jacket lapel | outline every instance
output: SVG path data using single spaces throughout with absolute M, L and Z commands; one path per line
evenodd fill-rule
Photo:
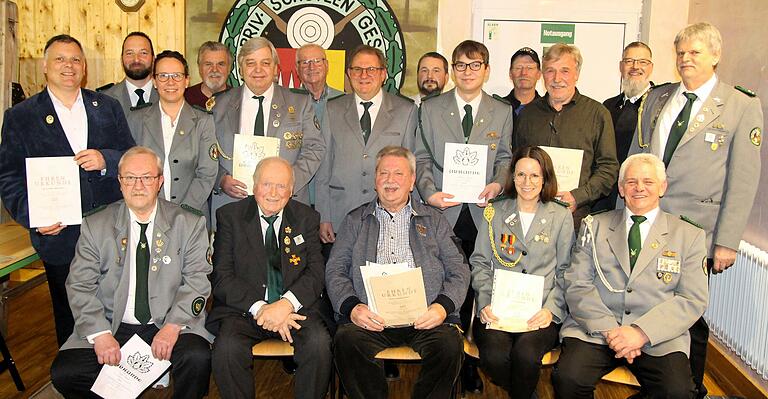
M 659 149 L 659 135 L 654 134 L 657 128 L 658 120 L 666 104 L 677 89 L 680 83 L 677 83 L 660 95 L 653 109 L 648 110 L 650 118 L 650 129 L 647 130 L 648 134 L 648 137 L 644 137 L 644 142 L 650 144 L 652 154 L 664 153 Z
M 362 131 L 359 119 L 358 118 L 356 99 L 355 94 L 350 94 L 346 100 L 348 103 L 346 109 L 345 116 L 345 120 L 350 132 L 352 132 L 352 135 L 359 144 L 361 148 L 365 148 L 365 144 L 364 140 L 362 136 Z
M 172 142 L 171 148 L 168 154 L 175 152 L 179 146 L 186 142 L 193 131 L 196 125 L 198 119 L 191 108 L 191 104 L 185 103 L 181 110 Z
M 115 245 L 118 250 L 118 258 L 115 263 L 119 269 L 120 277 L 118 286 L 114 293 L 114 305 L 112 325 L 114 333 L 122 320 L 127 302 L 130 277 L 130 266 L 126 267 L 131 252 L 136 250 L 134 248 L 130 248 L 131 244 L 130 227 L 130 216 L 126 205 L 123 201 L 118 209 L 114 230 Z
M 678 147 L 683 145 L 705 129 L 709 125 L 720 116 L 724 107 L 723 96 L 726 92 L 724 91 L 725 86 L 722 82 L 718 81 L 715 87 L 707 98 L 696 116 L 691 116 L 688 129 L 682 137 Z
M 280 229 L 278 233 L 278 244 L 281 254 L 281 271 L 283 278 L 283 288 L 287 287 L 293 281 L 288 278 L 294 268 L 289 261 L 294 252 L 293 242 L 290 237 L 295 234 L 294 230 L 296 221 L 291 211 L 288 206 L 284 207 Z M 287 230 L 292 233 L 288 235 Z M 291 252 L 286 252 L 286 248 Z
M 153 105 L 145 117 L 142 126 L 143 131 L 142 134 L 145 137 L 150 137 L 155 143 L 157 148 L 161 148 L 163 151 L 157 155 L 164 161 L 166 151 L 164 143 L 161 118 L 163 117 L 160 108 L 160 103 Z
M 445 142 L 449 142 L 464 143 L 464 136 L 461 124 L 463 112 L 464 111 L 459 109 L 455 99 L 455 89 L 452 89 L 449 94 L 444 96 L 442 117 L 448 127 L 448 130 L 455 136 L 453 141 L 446 140 Z M 438 100 L 436 99 L 431 101 Z
M 527 249 L 527 245 L 523 229 L 517 202 L 515 199 L 511 201 L 506 201 L 507 206 L 502 207 L 498 216 L 503 227 L 502 232 L 514 234 L 515 238 L 515 245 L 522 248 Z M 496 239 L 501 237 L 493 237 Z
M 150 269 L 148 275 L 148 290 L 150 298 L 155 291 L 160 268 L 168 267 L 164 260 L 174 260 L 173 257 L 177 254 L 171 254 L 166 251 L 170 242 L 169 234 L 170 228 L 170 224 L 166 216 L 165 204 L 160 200 L 158 200 L 152 237 L 147 237 L 151 249 L 150 256 Z
M 631 283 L 635 276 L 640 275 L 651 264 L 652 260 L 657 258 L 659 253 L 666 245 L 666 237 L 668 233 L 667 215 L 663 212 L 659 211 L 655 220 L 649 231 L 647 236 L 644 241 L 640 252 L 636 261 L 634 269 L 628 283 Z
M 474 118 L 474 122 L 470 136 L 469 143 L 477 142 L 482 140 L 485 127 L 489 122 L 493 120 L 492 109 L 490 105 L 491 98 L 483 92 L 481 92 L 481 100 L 477 114 L 478 115 Z
M 608 235 L 608 243 L 626 276 L 630 276 L 631 272 L 630 265 L 628 243 L 628 237 L 626 229 L 626 224 L 624 218 L 625 212 L 616 212 L 609 228 L 612 232 L 612 233 Z
M 229 105 L 231 112 L 225 112 L 225 118 L 227 118 L 229 126 L 233 127 L 233 134 L 245 134 L 252 135 L 254 131 L 245 132 L 241 131 L 240 122 L 240 114 L 243 94 L 244 92 L 243 86 L 242 86 L 232 89 L 234 92 L 229 103 Z
M 371 137 L 369 138 L 368 145 L 374 141 L 382 136 L 385 129 L 392 117 L 393 117 L 391 113 L 393 108 L 392 102 L 387 93 L 382 93 L 382 102 L 377 115 L 376 120 L 372 127 Z
M 39 97 L 38 109 L 46 127 L 46 133 L 45 138 L 53 141 L 57 144 L 50 146 L 67 150 L 63 152 L 74 156 L 74 152 L 71 147 L 61 124 L 58 116 L 55 111 L 52 100 L 46 87 L 43 91 L 43 95 Z M 47 123 L 50 119 L 49 116 L 53 118 L 53 123 Z M 91 114 L 88 112 L 88 119 L 91 120 Z M 89 123 L 89 131 L 91 128 L 91 123 Z M 89 138 L 93 135 L 89 133 Z M 88 111 L 87 106 L 85 111 Z
M 267 277 L 268 258 L 264 244 L 264 240 L 261 228 L 261 223 L 257 204 L 254 198 L 249 196 L 249 203 L 244 216 L 246 223 L 245 231 L 249 247 L 254 253 L 250 253 L 246 254 L 247 257 L 254 260 L 255 264 L 252 270 L 256 277 L 256 281 L 263 281 L 266 285 Z
M 267 122 L 268 126 L 266 130 L 266 136 L 271 137 L 276 137 L 284 141 L 282 137 L 278 136 L 278 131 L 283 118 L 287 112 L 285 108 L 285 99 L 282 90 L 275 84 L 273 84 L 274 89 L 273 90 L 272 104 L 264 104 L 264 114 L 268 116 Z M 279 124 L 275 127 L 275 123 Z
M 525 241 L 527 245 L 531 243 L 532 240 L 544 230 L 549 228 L 552 219 L 551 217 L 552 209 L 546 204 L 541 203 L 538 207 L 527 233 L 525 236 Z M 554 238 L 550 237 L 551 241 Z

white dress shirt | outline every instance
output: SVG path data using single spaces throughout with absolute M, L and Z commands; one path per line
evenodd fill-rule
M 380 89 L 376 95 L 368 101 L 372 102 L 371 106 L 368 109 L 371 119 L 371 129 L 373 132 L 373 126 L 375 126 L 375 122 L 383 100 L 383 89 Z M 367 101 L 362 99 L 355 93 L 355 102 L 358 118 L 359 121 L 362 117 L 364 110 L 364 106 L 360 103 Z M 362 133 L 362 127 L 361 130 Z
M 630 103 L 635 104 L 638 100 L 642 98 L 642 96 L 651 88 L 650 84 L 648 84 L 644 90 L 642 90 L 638 95 L 628 98 L 625 93 L 624 96 L 624 101 L 629 100 Z
M 144 91 L 142 97 L 147 104 L 150 100 L 151 92 L 153 88 L 152 80 L 150 79 L 143 87 L 139 87 L 130 82 L 126 78 L 125 82 L 131 104 L 134 108 L 137 104 L 139 98 L 135 91 L 137 89 L 143 89 Z
M 523 231 L 523 236 L 525 237 L 535 217 L 535 211 L 534 213 L 524 212 L 520 211 L 519 213 L 521 222 L 521 226 Z
M 83 150 L 87 149 L 88 139 L 88 122 L 87 115 L 82 96 L 82 91 L 78 89 L 78 96 L 70 109 L 65 105 L 48 89 L 47 89 L 60 123 L 63 129 L 70 146 L 75 154 Z
M 642 249 L 646 238 L 659 212 L 659 207 L 657 207 L 643 215 L 636 215 L 639 216 L 646 216 L 646 221 L 640 224 L 641 246 Z M 628 236 L 632 225 L 635 224 L 631 218 L 634 214 L 627 208 L 625 208 L 625 220 L 627 236 Z
M 287 291 L 280 297 L 286 299 L 294 306 L 294 312 L 297 312 L 301 309 L 302 305 L 291 291 Z M 264 299 L 256 302 L 249 308 L 249 312 L 255 317 L 263 305 L 267 304 L 268 294 L 268 289 L 266 289 Z M 273 224 L 273 227 L 277 244 L 280 248 L 279 234 L 283 215 L 283 210 L 277 213 L 277 218 Z M 266 234 L 269 224 L 262 216 L 265 215 L 260 207 L 258 207 L 258 212 L 264 245 L 266 242 Z M 269 254 L 267 254 L 267 258 L 264 259 L 266 267 L 270 267 L 268 263 L 268 258 Z
M 171 191 L 172 177 L 170 166 L 169 155 L 176 129 L 178 120 L 184 105 L 182 101 L 182 106 L 180 107 L 175 120 L 172 120 L 170 116 L 165 112 L 161 104 L 160 106 L 162 131 L 163 137 L 164 161 L 163 166 L 164 183 L 163 187 L 164 199 L 171 201 Z
M 656 154 L 659 158 L 663 158 L 664 153 L 671 129 L 679 114 L 685 106 L 687 99 L 683 93 L 690 92 L 696 94 L 697 98 L 693 103 L 689 119 L 689 124 L 693 121 L 714 88 L 717 82 L 717 76 L 714 74 L 709 80 L 697 89 L 692 91 L 686 89 L 682 82 L 672 96 L 667 102 L 661 114 L 657 128 L 658 130 L 655 136 L 658 137 L 659 143 L 658 148 L 660 153 Z
M 462 121 L 466 113 L 463 107 L 468 104 L 472 107 L 472 116 L 473 124 L 475 123 L 479 108 L 482 98 L 482 91 L 473 99 L 469 102 L 467 102 L 459 96 L 458 90 L 454 91 L 455 98 L 459 111 L 460 118 Z M 468 141 L 468 138 L 465 140 Z
M 253 135 L 255 123 L 259 108 L 259 100 L 252 97 L 255 95 L 244 83 L 243 88 L 243 95 L 241 101 L 240 126 L 239 134 Z M 262 107 L 264 119 L 264 134 L 267 135 L 269 123 L 271 106 L 274 93 L 274 83 L 264 92 L 260 95 L 264 97 Z

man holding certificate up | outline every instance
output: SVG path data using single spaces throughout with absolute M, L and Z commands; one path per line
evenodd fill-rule
M 124 200 L 115 203 L 83 220 L 82 231 L 66 286 L 75 319 L 75 330 L 60 350 L 51 368 L 51 377 L 55 388 L 66 397 L 92 397 L 90 390 L 104 365 L 117 366 L 121 360 L 121 346 L 136 334 L 150 346 L 154 359 L 171 361 L 174 398 L 202 398 L 207 392 L 210 373 L 210 343 L 213 338 L 205 329 L 205 303 L 212 289 L 207 276 L 213 268 L 204 260 L 208 244 L 205 218 L 199 213 L 157 198 L 164 179 L 161 160 L 151 149 L 137 146 L 127 151 L 119 162 L 119 178 Z M 150 356 L 145 362 L 154 363 Z
M 557 398 L 592 398 L 595 385 L 600 378 L 618 365 L 627 365 L 640 382 L 644 392 L 655 398 L 692 398 L 695 392 L 689 360 L 690 336 L 688 330 L 705 311 L 708 299 L 705 232 L 684 216 L 674 216 L 659 209 L 660 198 L 668 189 L 663 161 L 652 154 L 637 154 L 627 158 L 620 168 L 619 193 L 625 199 L 626 208 L 586 217 L 572 255 L 572 261 L 564 276 L 567 303 L 570 312 L 561 329 L 562 353 L 552 377 Z
M 557 191 L 557 183 L 551 159 L 540 147 L 526 147 L 515 150 L 512 160 L 513 169 L 503 190 L 507 195 L 492 200 L 484 210 L 484 222 L 479 226 L 475 250 L 470 259 L 472 270 L 472 286 L 476 293 L 478 319 L 474 324 L 474 335 L 480 354 L 481 366 L 492 381 L 506 390 L 511 398 L 529 399 L 536 389 L 539 377 L 542 356 L 557 345 L 559 328 L 567 313 L 563 287 L 563 275 L 569 263 L 574 231 L 571 215 L 566 206 L 554 198 Z
M 43 261 L 52 301 L 58 345 L 62 345 L 72 332 L 74 323 L 67 299 L 65 283 L 80 232 L 80 221 L 82 214 L 121 199 L 117 178 L 117 164 L 124 151 L 135 145 L 119 103 L 106 95 L 80 88 L 86 72 L 86 61 L 80 42 L 68 35 L 58 35 L 48 40 L 44 51 L 43 66 L 46 78 L 46 89 L 5 112 L 0 149 L 0 196 L 11 215 L 18 223 L 30 229 L 31 243 Z M 61 169 L 43 165 L 41 174 L 28 177 L 25 162 L 40 157 L 66 157 L 77 165 L 65 181 L 79 184 L 79 197 L 62 199 L 64 204 L 79 201 L 81 209 L 74 209 L 74 215 L 66 214 L 52 202 L 46 209 L 30 209 L 28 201 L 43 191 L 27 183 L 27 178 L 61 182 L 50 177 L 60 176 Z M 30 213 L 41 212 L 52 214 L 59 218 L 36 223 L 30 220 Z M 68 226 L 62 222 L 73 217 L 77 222 Z M 71 185 L 61 185 L 60 190 L 70 189 Z
M 469 271 L 455 243 L 451 226 L 439 211 L 410 200 L 415 181 L 415 157 L 406 148 L 390 146 L 382 149 L 377 156 L 375 188 L 378 198 L 352 211 L 343 221 L 326 268 L 326 285 L 339 327 L 334 339 L 334 355 L 341 380 L 350 398 L 386 398 L 388 389 L 383 366 L 373 360 L 376 354 L 387 347 L 408 345 L 421 355 L 422 367 L 411 396 L 415 398 L 448 398 L 459 372 L 463 355 L 462 337 L 456 325 L 459 321 L 458 308 L 464 300 L 469 281 Z M 393 272 L 400 268 L 393 264 L 404 264 L 415 272 L 420 269 L 423 281 L 404 281 L 401 289 L 391 289 L 396 293 L 406 293 L 395 301 L 376 301 L 377 309 L 384 312 L 399 305 L 407 309 L 414 309 L 419 302 L 429 304 L 424 313 L 412 316 L 407 326 L 393 327 L 391 321 L 371 311 L 367 289 L 373 289 L 372 295 L 377 298 L 386 296 L 364 281 L 360 268 L 370 262 L 392 266 Z M 422 287 L 424 294 L 407 297 L 412 287 Z

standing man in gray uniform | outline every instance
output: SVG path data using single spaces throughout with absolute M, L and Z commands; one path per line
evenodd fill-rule
M 152 76 L 154 53 L 152 41 L 145 33 L 137 31 L 128 34 L 124 40 L 122 47 L 121 59 L 123 64 L 123 68 L 126 76 L 123 80 L 115 84 L 111 83 L 96 89 L 116 99 L 120 102 L 125 115 L 129 114 L 131 108 L 158 101 L 158 94 L 152 83 Z
M 680 30 L 675 39 L 676 63 L 682 82 L 654 89 L 645 100 L 630 153 L 649 152 L 663 159 L 667 167 L 670 187 L 661 202 L 661 208 L 667 212 L 686 215 L 701 225 L 707 233 L 708 265 L 713 273 L 722 272 L 734 263 L 741 238 L 746 226 L 757 190 L 761 168 L 760 149 L 763 121 L 760 101 L 753 92 L 738 86 L 734 87 L 722 82 L 714 72 L 720 60 L 722 40 L 717 28 L 707 23 L 697 23 Z M 692 328 L 691 362 L 699 399 L 707 395 L 703 381 L 708 335 L 708 327 L 702 317 Z

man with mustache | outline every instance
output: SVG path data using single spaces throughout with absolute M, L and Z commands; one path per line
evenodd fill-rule
M 118 100 L 125 114 L 128 115 L 130 110 L 135 107 L 143 106 L 148 103 L 157 103 L 158 95 L 152 84 L 152 78 L 151 73 L 153 68 L 154 52 L 151 40 L 145 33 L 137 31 L 128 34 L 123 42 L 121 57 L 126 78 L 116 84 L 110 83 L 96 90 Z
M 200 47 L 198 51 L 197 61 L 199 74 L 203 81 L 186 89 L 184 94 L 185 100 L 190 104 L 204 107 L 210 111 L 215 103 L 215 100 L 211 101 L 210 99 L 215 94 L 228 89 L 227 80 L 232 67 L 233 58 L 227 47 L 221 43 L 212 41 L 206 41 Z
M 578 187 L 570 191 L 558 191 L 558 198 L 568 203 L 574 219 L 574 225 L 577 229 L 582 219 L 588 214 L 591 206 L 598 198 L 609 193 L 617 178 L 619 165 L 616 159 L 615 140 L 613 126 L 608 110 L 601 104 L 592 99 L 581 94 L 576 87 L 583 61 L 580 51 L 576 46 L 559 43 L 552 46 L 545 53 L 543 59 L 543 73 L 547 93 L 524 108 L 520 114 L 515 127 L 512 143 L 513 149 L 525 146 L 546 146 L 584 150 Z
M 416 96 L 412 97 L 416 105 L 419 106 L 423 98 L 433 95 L 437 95 L 441 94 L 446 83 L 448 75 L 448 63 L 444 56 L 436 52 L 427 52 L 419 59 L 417 73 L 417 85 L 419 92 Z
M 504 98 L 511 104 L 514 110 L 515 120 L 524 107 L 532 101 L 540 97 L 536 89 L 537 83 L 541 77 L 541 66 L 538 54 L 531 47 L 523 47 L 514 53 L 511 58 L 510 65 L 509 76 L 513 83 L 513 90 Z

